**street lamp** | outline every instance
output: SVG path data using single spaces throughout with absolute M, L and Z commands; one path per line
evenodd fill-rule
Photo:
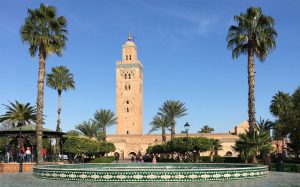
M 185 125 L 184 126 L 184 127 L 186 131 L 187 135 L 186 137 L 188 138 L 188 131 L 190 127 L 190 126 L 187 121 Z
M 21 149 L 22 144 L 21 143 L 21 139 L 22 135 L 21 134 L 22 130 L 22 126 L 20 124 L 19 128 L 20 130 L 19 134 L 20 132 L 20 137 L 19 142 L 20 140 L 19 145 L 19 156 L 18 154 L 19 158 L 19 173 L 23 172 L 23 158 L 21 157 L 23 157 Z

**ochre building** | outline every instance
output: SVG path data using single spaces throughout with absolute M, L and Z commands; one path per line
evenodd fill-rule
M 122 45 L 122 60 L 116 62 L 116 115 L 117 119 L 116 128 L 116 135 L 107 135 L 107 140 L 114 143 L 116 147 L 116 151 L 125 158 L 129 158 L 133 155 L 136 155 L 139 151 L 143 154 L 145 153 L 148 146 L 162 143 L 162 139 L 161 134 L 143 134 L 143 67 L 137 56 L 137 47 L 129 34 L 127 41 Z M 237 135 L 244 132 L 248 127 L 248 122 L 245 121 L 237 125 L 232 130 L 227 133 L 205 133 L 189 134 L 190 137 L 204 137 L 218 139 L 222 142 L 222 150 L 218 151 L 219 156 L 237 156 L 232 147 L 238 137 Z M 184 134 L 176 134 L 176 137 L 187 136 Z M 167 140 L 170 140 L 170 135 L 167 135 Z M 203 154 L 204 155 L 210 154 L 208 152 Z

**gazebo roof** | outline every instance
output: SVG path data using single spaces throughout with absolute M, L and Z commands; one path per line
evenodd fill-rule
M 27 125 L 6 130 L 0 130 L 0 136 L 20 136 L 20 130 L 22 136 L 35 136 L 36 129 L 36 125 L 28 124 L 30 125 Z M 43 128 L 43 137 L 57 137 L 61 136 L 65 134 L 64 132 L 59 132 L 53 131 L 49 129 L 45 128 Z

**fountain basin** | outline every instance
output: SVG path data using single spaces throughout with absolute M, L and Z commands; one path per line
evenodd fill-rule
M 128 164 L 78 164 L 56 165 L 48 165 L 38 166 L 33 168 L 33 175 L 38 178 L 58 180 L 90 181 L 107 182 L 186 182 L 197 181 L 232 180 L 250 178 L 257 178 L 265 176 L 268 172 L 268 167 L 263 165 L 241 164 L 236 164 L 196 163 L 159 163 L 155 164 L 149 163 L 133 163 Z

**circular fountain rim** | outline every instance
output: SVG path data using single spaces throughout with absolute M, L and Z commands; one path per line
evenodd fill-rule
M 168 171 L 178 170 L 178 169 L 186 171 L 191 171 L 189 170 L 193 169 L 193 171 L 213 171 L 218 170 L 216 171 L 225 170 L 238 170 L 261 169 L 267 168 L 267 166 L 256 164 L 251 164 L 229 163 L 158 163 L 154 164 L 150 163 L 127 163 L 129 164 L 121 163 L 84 163 L 80 164 L 74 164 L 52 165 L 46 165 L 36 166 L 33 168 L 46 170 L 50 169 L 52 170 L 73 171 L 88 171 L 86 172 L 93 171 L 121 171 L 125 170 L 126 171 L 129 169 L 147 169 L 147 171 L 150 171 L 160 169 L 168 169 Z M 90 165 L 99 166 L 107 165 L 114 166 L 110 168 L 108 167 L 100 167 L 96 170 L 97 169 L 90 170 L 88 170 L 92 168 L 61 168 L 61 166 L 88 166 L 86 165 Z M 208 165 L 212 166 L 212 165 L 216 166 L 220 165 L 237 166 L 243 166 L 241 167 L 227 167 L 211 168 L 207 167 L 203 168 L 197 166 L 201 166 L 204 165 Z M 162 166 L 166 166 L 175 165 L 173 164 L 180 165 L 184 165 L 186 166 L 191 165 L 195 166 L 196 165 L 196 167 L 190 168 L 185 168 L 174 166 L 170 168 L 165 168 Z M 150 168 L 148 168 L 142 166 L 154 166 Z M 123 166 L 123 165 L 126 167 L 120 168 L 117 166 Z
M 58 180 L 90 181 L 101 182 L 185 182 L 209 180 L 232 180 L 250 178 L 259 178 L 265 176 L 268 172 L 268 168 L 267 166 L 252 164 L 226 163 L 159 163 L 155 164 L 149 163 L 136 163 L 118 164 L 114 163 L 110 164 L 105 163 L 94 163 L 90 164 L 77 164 L 55 165 L 43 165 L 34 167 L 33 171 L 33 175 L 38 178 Z M 201 166 L 211 166 L 216 168 L 208 168 L 210 167 L 201 168 Z M 166 169 L 162 166 L 171 166 L 171 168 Z M 121 170 L 118 166 L 123 166 Z M 103 168 L 106 167 L 110 166 L 112 168 Z M 189 169 L 182 167 L 190 167 Z M 78 168 L 72 168 L 77 166 Z M 95 166 L 95 169 L 91 168 Z M 87 167 L 85 168 L 80 168 L 81 167 Z M 69 167 L 71 168 L 64 168 Z

